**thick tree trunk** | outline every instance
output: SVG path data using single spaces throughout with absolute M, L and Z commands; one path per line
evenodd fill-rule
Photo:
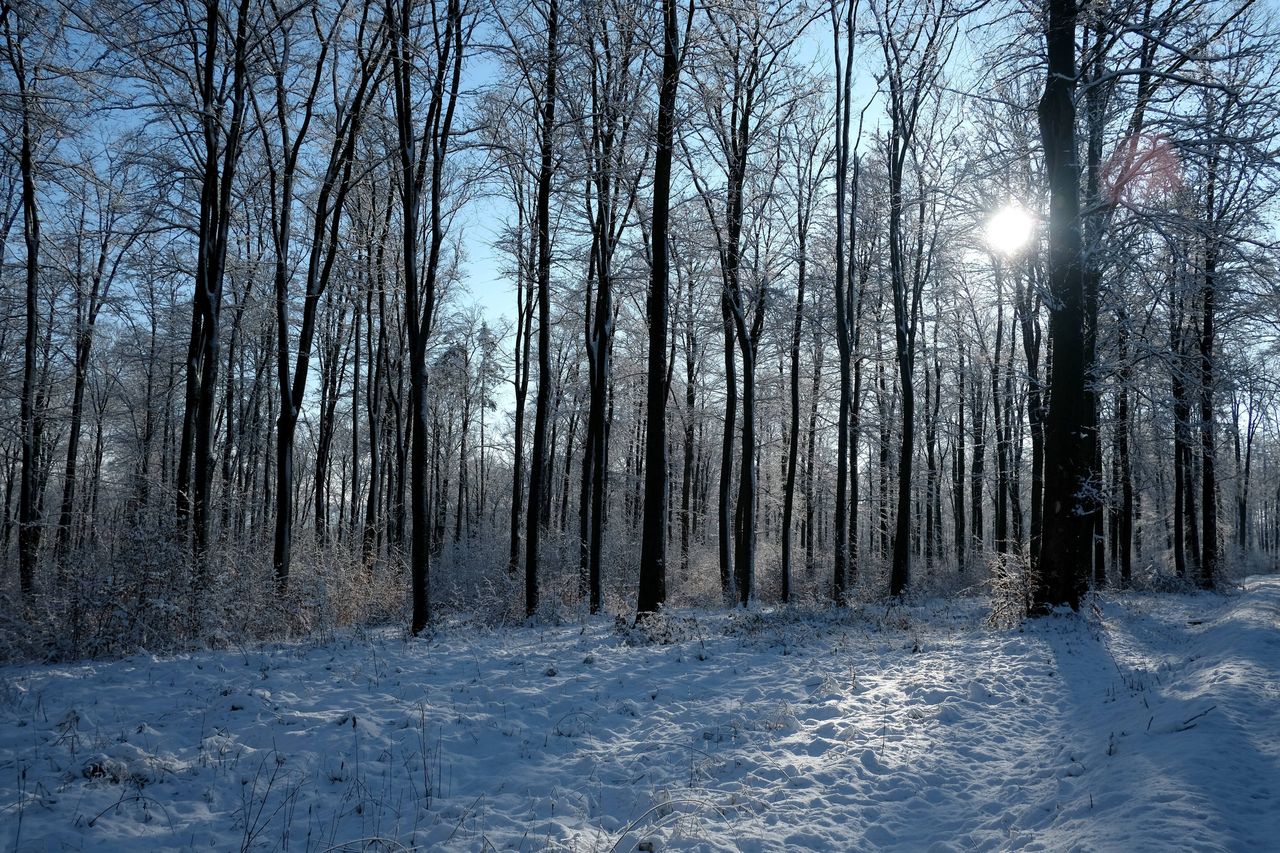
M 1088 516 L 1079 512 L 1090 473 L 1091 456 L 1086 434 L 1087 424 L 1085 381 L 1089 366 L 1086 362 L 1083 272 L 1074 96 L 1077 6 L 1074 0 L 1049 0 L 1046 34 L 1047 78 L 1038 113 L 1050 195 L 1049 252 L 1050 335 L 1053 351 L 1049 409 L 1046 421 L 1045 501 L 1039 571 L 1033 603 L 1042 610 L 1063 603 L 1077 609 L 1085 584 L 1085 568 L 1090 560 Z
M 911 380 L 913 358 L 900 355 L 898 361 L 902 387 L 902 432 L 899 456 L 897 501 L 890 582 L 890 594 L 895 596 L 904 593 L 910 578 L 911 485 L 914 441 L 914 421 L 915 411 L 914 390 Z
M 637 609 L 638 614 L 656 612 L 666 599 L 667 467 L 666 426 L 669 260 L 668 233 L 671 173 L 674 147 L 675 109 L 680 68 L 678 15 L 676 0 L 663 0 L 663 57 L 658 106 L 651 233 L 651 275 L 647 305 L 647 315 L 649 327 L 646 396 L 647 418 L 644 507 Z

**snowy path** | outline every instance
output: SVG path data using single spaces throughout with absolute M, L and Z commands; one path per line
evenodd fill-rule
M 925 605 L 887 615 L 882 609 L 852 614 L 676 615 L 685 639 L 671 645 L 631 647 L 606 623 L 484 632 L 452 628 L 432 642 L 405 643 L 393 631 L 339 641 L 154 659 L 0 670 L 0 845 L 23 850 L 223 850 L 496 849 L 609 851 L 644 847 L 695 850 L 1278 849 L 1280 837 L 1280 578 L 1251 578 L 1243 595 L 1108 596 L 1094 615 L 1037 620 L 1021 632 L 984 630 L 976 602 Z

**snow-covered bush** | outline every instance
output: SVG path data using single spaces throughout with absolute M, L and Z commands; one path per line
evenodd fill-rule
M 988 561 L 988 584 L 990 591 L 991 608 L 988 621 L 993 627 L 1007 628 L 1020 623 L 1029 613 L 1034 592 L 1035 578 L 1027 552 L 1020 548 L 1004 554 L 991 554 Z

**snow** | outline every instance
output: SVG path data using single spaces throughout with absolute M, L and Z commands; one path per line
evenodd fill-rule
M 936 601 L 890 611 L 880 606 L 839 613 L 788 610 L 754 613 L 677 612 L 662 619 L 670 644 L 633 644 L 638 634 L 604 620 L 490 630 L 447 625 L 433 639 L 410 641 L 390 630 L 302 643 L 162 658 L 0 668 L 0 845 L 18 850 L 661 850 L 1275 849 L 1280 823 L 1280 577 L 1255 577 L 1230 595 L 1109 594 L 1095 597 L 1083 616 L 1051 616 L 1008 631 L 983 626 L 984 606 L 976 600 Z

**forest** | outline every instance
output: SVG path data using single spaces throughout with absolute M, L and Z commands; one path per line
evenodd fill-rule
M 496 622 L 582 613 L 649 614 L 671 606 L 841 605 L 965 592 L 987 595 L 1004 620 L 1078 603 L 1087 590 L 1216 588 L 1280 560 L 1280 246 L 1274 202 L 1280 173 L 1280 32 L 1273 8 L 1250 0 L 1048 0 L 1044 5 L 940 0 L 724 0 L 642 3 L 625 0 L 203 0 L 4 0 L 0 245 L 5 642 L 12 655 L 88 656 L 394 621 L 417 634 L 450 613 Z
M 1267 850 L 1280 835 L 1280 6 L 1254 0 L 0 0 L 0 555 L 0 847 L 17 851 L 609 851 L 654 851 Z

